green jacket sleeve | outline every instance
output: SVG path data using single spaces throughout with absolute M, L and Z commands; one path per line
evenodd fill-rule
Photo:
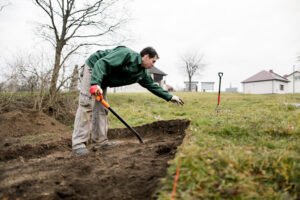
M 121 66 L 125 63 L 129 56 L 130 52 L 126 49 L 123 48 L 123 49 L 116 50 L 110 53 L 104 57 L 100 59 L 95 63 L 92 72 L 90 85 L 97 85 L 101 86 L 102 80 L 103 80 L 103 76 L 109 75 L 111 73 L 112 69 L 116 67 Z
M 166 100 L 166 101 L 170 101 L 172 97 L 172 96 L 168 91 L 164 90 L 154 82 L 150 75 L 147 72 L 145 76 L 142 80 L 141 79 L 138 83 L 143 87 L 149 90 L 149 91 L 157 96 L 162 98 Z

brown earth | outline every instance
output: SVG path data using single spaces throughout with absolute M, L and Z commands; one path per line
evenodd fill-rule
M 1 114 L 0 117 L 0 151 L 8 150 L 20 146 L 33 142 L 39 142 L 38 137 L 40 141 L 46 141 L 48 136 L 50 138 L 56 137 L 60 138 L 59 136 L 65 137 L 66 135 L 70 135 L 72 129 L 43 113 L 34 110 L 26 109 L 18 109 L 13 111 Z M 40 137 L 36 136 L 40 134 Z M 36 140 L 31 142 L 30 140 Z
M 29 145 L 10 150 L 0 151 L 0 199 L 113 199 L 156 199 L 155 192 L 159 187 L 159 179 L 165 176 L 169 160 L 173 159 L 177 149 L 177 146 L 181 144 L 185 134 L 184 132 L 190 122 L 183 120 L 172 120 L 170 121 L 160 121 L 135 128 L 141 135 L 145 143 L 141 145 L 133 134 L 127 129 L 119 129 L 109 130 L 108 134 L 110 141 L 116 141 L 120 144 L 113 148 L 94 152 L 92 151 L 86 156 L 79 157 L 72 154 L 70 138 L 66 139 L 48 141 L 41 144 Z M 20 133 L 12 133 L 22 135 L 29 132 L 24 131 Z M 5 127 L 3 124 L 0 128 Z M 57 121 L 53 122 L 57 125 Z M 57 131 L 61 131 L 58 127 Z M 50 122 L 49 126 L 52 127 Z
M 64 125 L 52 118 L 41 112 L 33 110 L 27 109 L 19 109 L 11 112 L 8 112 L 0 115 L 0 139 L 8 136 L 13 137 L 21 137 L 27 135 L 35 135 L 47 132 L 50 133 L 61 132 L 70 130 L 70 128 Z

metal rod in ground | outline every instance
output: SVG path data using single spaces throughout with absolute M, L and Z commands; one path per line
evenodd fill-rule
M 137 131 L 136 131 L 125 122 L 111 107 L 107 108 L 123 123 L 127 128 L 131 130 L 131 133 L 132 131 L 139 140 L 141 144 L 142 142 L 143 144 L 143 141 L 141 137 Z
M 223 74 L 223 72 L 219 72 L 218 74 L 219 78 L 219 87 L 218 96 L 217 109 L 218 109 L 220 103 L 220 99 L 221 87 L 221 81 Z

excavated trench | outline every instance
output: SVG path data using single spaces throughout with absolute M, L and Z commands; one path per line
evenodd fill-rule
M 110 199 L 156 199 L 155 192 L 159 186 L 159 179 L 166 175 L 169 160 L 173 159 L 175 154 L 185 135 L 185 129 L 189 126 L 189 121 L 185 120 L 172 120 L 168 121 L 160 121 L 134 128 L 141 134 L 145 144 L 140 144 L 133 134 L 127 129 L 117 129 L 109 130 L 108 136 L 111 141 L 116 141 L 120 144 L 114 148 L 92 152 L 86 156 L 76 156 L 71 153 L 71 141 L 68 139 L 32 146 L 27 146 L 7 151 L 0 152 L 0 199 L 99 199 L 103 200 Z

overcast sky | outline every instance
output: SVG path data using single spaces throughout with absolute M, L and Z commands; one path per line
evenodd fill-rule
M 199 51 L 205 55 L 206 70 L 201 71 L 201 76 L 194 77 L 192 81 L 215 81 L 215 91 L 218 86 L 218 72 L 224 72 L 222 83 L 223 90 L 231 85 L 242 90 L 240 82 L 261 71 L 271 69 L 281 75 L 292 73 L 293 65 L 299 70 L 300 66 L 296 58 L 300 53 L 300 0 L 294 0 L 187 0 L 183 1 L 175 0 L 133 0 L 128 6 L 132 19 L 127 28 L 132 31 L 130 37 L 135 40 L 126 45 L 139 52 L 144 46 L 152 46 L 158 51 L 160 58 L 157 62 L 156 66 L 167 74 L 167 83 L 177 88 L 182 87 L 187 78 L 180 69 L 180 56 L 189 51 Z M 36 43 L 32 30 L 35 19 L 43 17 L 40 11 L 33 5 L 31 0 L 11 0 L 12 4 L 4 9 L 0 14 L 0 61 L 3 70 L 3 63 L 18 50 L 26 51 L 35 47 Z

